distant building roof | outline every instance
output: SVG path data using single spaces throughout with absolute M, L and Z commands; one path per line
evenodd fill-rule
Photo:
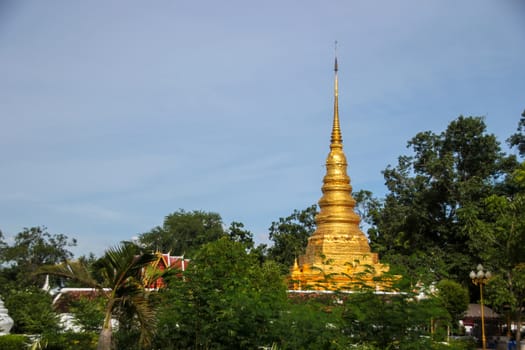
M 466 318 L 481 318 L 481 305 L 479 304 L 469 304 L 465 317 Z M 500 318 L 501 316 L 490 308 L 484 305 L 483 309 L 485 318 Z
M 169 269 L 173 269 L 181 271 L 185 271 L 187 267 L 190 262 L 190 259 L 187 259 L 182 256 L 173 256 L 168 253 L 164 253 L 156 252 L 157 259 L 153 263 L 152 261 L 151 267 L 159 271 L 163 271 Z M 149 288 L 153 289 L 157 289 L 165 287 L 165 283 L 162 277 L 157 279 L 153 283 L 149 284 Z

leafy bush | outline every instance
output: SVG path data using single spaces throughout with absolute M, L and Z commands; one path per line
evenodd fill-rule
M 169 288 L 159 292 L 162 298 L 156 337 L 154 341 L 154 347 L 160 349 L 194 349 L 198 348 L 223 349 L 255 349 L 262 344 L 272 344 L 271 330 L 274 323 L 279 317 L 286 301 L 285 287 L 277 265 L 268 263 L 259 265 L 258 256 L 247 252 L 244 244 L 224 238 L 214 242 L 203 245 L 195 255 L 190 265 L 183 275 L 177 274 L 166 278 Z
M 448 347 L 446 349 L 451 350 L 472 350 L 476 349 L 476 344 L 475 340 L 471 338 L 472 339 L 462 339 L 452 340 L 448 343 Z M 443 348 L 444 350 L 446 348 L 444 346 Z
M 75 319 L 74 323 L 86 331 L 100 331 L 104 318 L 104 308 L 106 300 L 102 297 L 97 297 L 93 298 L 82 298 L 71 301 L 70 308 L 71 313 L 74 315 Z
M 0 349 L 19 350 L 26 350 L 28 347 L 29 342 L 26 336 L 21 335 L 7 334 L 9 335 L 0 336 Z
M 98 334 L 93 332 L 84 332 L 80 333 L 70 332 L 65 332 L 61 333 L 45 334 L 41 343 L 45 346 L 44 349 L 49 350 L 75 350 L 79 349 L 86 350 L 92 350 L 96 349 L 97 345 L 98 338 Z
M 20 334 L 40 334 L 49 331 L 55 331 L 59 329 L 58 322 L 58 317 L 52 307 L 52 303 L 51 296 L 47 293 L 37 288 L 29 288 L 31 289 L 11 291 L 5 298 L 5 306 L 8 308 L 10 316 L 14 319 L 14 326 L 10 332 Z

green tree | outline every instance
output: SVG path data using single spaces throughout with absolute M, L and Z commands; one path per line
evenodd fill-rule
M 516 166 L 515 158 L 504 154 L 495 136 L 487 133 L 485 124 L 482 117 L 460 117 L 449 124 L 446 130 L 438 135 L 430 131 L 419 133 L 408 142 L 408 147 L 412 148 L 413 155 L 399 157 L 397 167 L 387 167 L 384 172 L 388 192 L 380 207 L 375 207 L 371 214 L 374 226 L 368 232 L 373 250 L 378 252 L 386 262 L 408 266 L 415 281 L 426 276 L 434 280 L 444 278 L 467 279 L 469 266 L 475 265 L 479 259 L 469 243 L 465 229 L 466 223 L 459 214 L 460 209 L 467 207 L 476 207 L 486 198 L 500 190 L 505 178 Z
M 9 310 L 9 315 L 14 319 L 14 324 L 11 333 L 24 334 L 37 334 L 57 332 L 59 330 L 58 317 L 52 306 L 52 297 L 47 293 L 36 287 L 29 287 L 27 288 L 15 289 L 10 292 L 4 300 L 6 308 Z
M 507 141 L 511 147 L 517 147 L 519 153 L 523 158 L 525 155 L 525 110 L 524 110 L 521 115 L 520 122 L 519 120 L 517 131 L 515 134 L 511 135 Z
M 459 321 L 463 318 L 468 308 L 469 300 L 469 294 L 468 289 L 464 287 L 456 281 L 444 279 L 438 282 L 437 286 L 437 294 L 439 301 L 447 311 L 452 322 L 452 326 L 454 330 L 457 330 L 459 325 Z
M 446 315 L 446 311 L 433 297 L 419 301 L 415 300 L 414 295 L 410 292 L 399 294 L 379 294 L 372 291 L 367 291 L 348 295 L 344 301 L 343 310 L 344 329 L 351 339 L 352 343 L 373 345 L 379 349 L 416 349 L 431 348 L 428 324 L 431 319 L 442 318 Z
M 495 194 L 487 198 L 478 206 L 465 208 L 461 213 L 462 217 L 468 224 L 465 229 L 469 237 L 470 250 L 476 252 L 482 262 L 490 268 L 494 275 L 488 286 L 488 301 L 501 312 L 504 307 L 510 307 L 510 311 L 516 315 L 516 321 L 520 323 L 522 310 L 525 300 L 525 253 L 522 248 L 525 237 L 525 163 L 522 163 L 513 173 L 506 183 L 507 191 L 503 194 Z M 517 334 L 517 339 L 521 335 Z
M 483 207 L 480 207 L 475 210 L 468 208 L 461 214 L 469 224 L 465 226 L 465 230 L 469 236 L 468 242 L 470 250 L 475 252 L 478 257 L 492 269 L 493 272 L 504 271 L 509 271 L 519 264 L 525 262 L 525 252 L 520 248 L 525 239 L 525 193 L 513 196 L 494 195 L 485 199 Z
M 507 311 L 513 318 L 517 325 L 517 329 L 521 329 L 522 322 L 523 308 L 525 305 L 525 264 L 522 263 L 516 266 L 509 271 L 497 274 L 490 279 L 487 285 L 486 292 L 486 299 L 488 303 L 501 313 Z M 517 331 L 516 336 L 517 341 L 521 341 L 521 333 Z
M 275 320 L 279 317 L 286 299 L 285 286 L 276 265 L 271 263 L 259 264 L 257 255 L 247 252 L 243 244 L 225 238 L 205 244 L 196 253 L 186 271 L 173 274 L 167 278 L 169 288 L 159 291 L 163 307 L 159 315 L 159 328 L 154 347 L 161 349 L 254 349 L 262 345 L 271 344 L 271 340 L 267 339 Z
M 49 233 L 45 227 L 26 228 L 15 236 L 11 245 L 7 243 L 2 232 L 0 232 L 0 293 L 11 315 L 15 322 L 13 332 L 32 334 L 46 332 L 54 332 L 58 330 L 58 318 L 52 308 L 50 296 L 41 290 L 45 277 L 37 278 L 33 273 L 44 264 L 54 264 L 74 256 L 67 248 L 77 245 L 75 239 L 69 239 L 66 235 Z
M 375 198 L 372 192 L 367 190 L 360 190 L 351 194 L 356 201 L 356 205 L 355 209 L 356 213 L 360 216 L 361 220 L 361 229 L 363 229 L 363 223 L 370 225 L 374 225 L 374 215 L 381 207 L 381 202 L 379 199 Z
M 187 212 L 182 209 L 166 216 L 162 227 L 156 227 L 149 231 L 140 235 L 139 240 L 142 245 L 149 249 L 154 251 L 169 252 L 174 255 L 185 255 L 192 256 L 195 251 L 203 244 L 214 241 L 225 235 L 222 219 L 220 215 L 216 213 L 195 210 L 191 212 Z
M 4 252 L 7 247 L 7 242 L 6 244 L 5 239 L 2 231 L 0 229 L 0 256 L 4 255 Z
M 289 216 L 285 218 L 279 218 L 278 222 L 273 222 L 269 229 L 269 237 L 273 244 L 268 250 L 268 257 L 282 265 L 283 271 L 288 271 L 293 264 L 295 258 L 296 258 L 304 253 L 307 245 L 308 239 L 316 229 L 315 216 L 317 213 L 317 206 L 315 204 L 301 211 L 296 210 Z
M 3 237 L 0 231 L 0 274 L 6 282 L 0 286 L 0 291 L 5 293 L 5 289 L 14 284 L 17 288 L 33 286 L 42 286 L 43 279 L 36 279 L 33 273 L 42 265 L 59 263 L 73 257 L 73 253 L 67 248 L 76 246 L 76 239 L 69 239 L 65 234 L 51 234 L 47 231 L 47 227 L 36 227 L 26 228 L 15 236 L 13 244 L 9 245 L 3 241 Z
M 44 266 L 38 272 L 42 274 L 51 274 L 59 277 L 77 281 L 85 286 L 98 289 L 106 301 L 104 311 L 104 316 L 97 349 L 102 350 L 109 350 L 111 346 L 113 330 L 111 321 L 113 317 L 120 318 L 121 315 L 131 313 L 133 322 L 135 322 L 140 334 L 139 344 L 146 346 L 151 342 L 155 329 L 155 311 L 149 301 L 149 292 L 146 291 L 146 287 L 151 281 L 144 282 L 143 269 L 151 264 L 157 258 L 154 254 L 142 252 L 138 246 L 124 241 L 121 245 L 107 250 L 102 258 L 94 263 L 91 271 L 82 261 L 66 261 L 60 265 Z M 121 327 L 130 326 L 121 323 Z
M 81 327 L 83 331 L 90 332 L 99 332 L 103 323 L 104 317 L 104 312 L 106 301 L 104 297 L 92 297 L 88 298 L 79 298 L 70 302 L 70 311 L 74 316 L 74 322 L 77 326 Z
M 344 331 L 342 315 L 343 307 L 335 303 L 333 296 L 327 297 L 319 296 L 311 297 L 303 295 L 289 297 L 293 299 L 286 306 L 276 323 L 274 338 L 274 343 L 278 349 L 353 349 L 355 345 Z
M 228 237 L 233 241 L 242 243 L 249 249 L 253 248 L 255 244 L 253 240 L 253 233 L 248 230 L 244 229 L 244 225 L 242 223 L 233 221 L 230 226 L 226 232 Z

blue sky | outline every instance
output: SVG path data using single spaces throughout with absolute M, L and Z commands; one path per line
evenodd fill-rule
M 179 209 L 219 212 L 227 225 L 233 220 L 243 222 L 255 235 L 258 242 L 266 242 L 270 223 L 319 200 L 332 120 L 334 39 L 338 41 L 341 126 L 353 189 L 369 189 L 379 196 L 386 192 L 381 171 L 407 151 L 406 142 L 420 130 L 442 131 L 458 114 L 485 116 L 488 129 L 502 142 L 514 132 L 525 105 L 525 2 L 519 0 L 413 1 L 166 1 L 26 1 L 2 0 L 0 4 L 0 230 L 9 238 L 26 227 L 45 225 L 51 233 L 63 233 L 79 239 L 75 254 L 96 253 L 162 223 L 164 216 Z

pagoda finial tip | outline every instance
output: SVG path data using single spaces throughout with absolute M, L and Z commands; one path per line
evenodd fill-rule
M 335 40 L 334 45 L 334 53 L 335 61 L 334 66 L 334 70 L 337 74 L 338 69 L 337 54 L 337 44 L 338 44 L 337 40 Z

